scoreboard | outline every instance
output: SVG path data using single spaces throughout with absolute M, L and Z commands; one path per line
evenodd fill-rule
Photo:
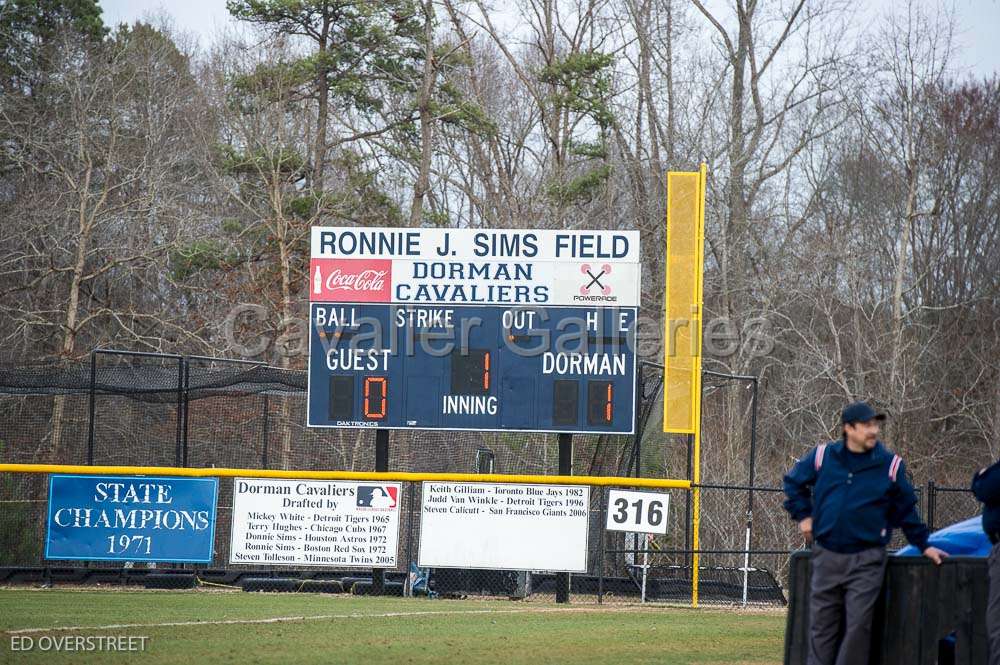
M 635 393 L 634 310 L 567 308 L 509 308 L 490 306 L 439 307 L 365 304 L 350 305 L 311 303 L 309 414 L 311 426 L 459 429 L 632 432 Z
M 310 270 L 310 300 L 308 423 L 310 427 L 631 433 L 634 429 L 636 394 L 635 335 L 639 287 L 638 234 L 634 232 L 477 231 L 460 229 L 355 229 L 314 227 Z

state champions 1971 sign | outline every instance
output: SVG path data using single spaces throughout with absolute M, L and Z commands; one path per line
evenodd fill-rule
M 314 227 L 310 276 L 309 426 L 629 433 L 635 428 L 635 329 L 640 290 L 639 233 L 632 231 L 483 230 Z
M 45 557 L 49 560 L 102 560 L 190 563 L 210 563 L 213 555 L 218 478 L 199 478 L 51 474 L 49 488 Z

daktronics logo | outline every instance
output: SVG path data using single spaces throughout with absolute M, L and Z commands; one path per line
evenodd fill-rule
M 356 259 L 313 259 L 310 264 L 310 301 L 319 302 L 390 302 L 392 264 L 391 260 L 375 259 L 366 260 Z
M 579 289 L 579 295 L 574 295 L 573 301 L 596 302 L 616 302 L 618 298 L 612 295 L 612 288 L 610 284 L 610 276 L 612 269 L 611 264 L 604 264 L 596 267 L 589 264 L 581 264 L 581 270 L 583 281 Z

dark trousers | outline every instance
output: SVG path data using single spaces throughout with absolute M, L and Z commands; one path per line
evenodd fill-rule
M 853 554 L 840 554 L 812 544 L 812 571 L 810 601 L 810 637 L 808 665 L 867 665 L 869 659 L 873 610 L 883 582 L 886 564 L 886 553 L 883 547 L 872 548 Z
M 989 555 L 988 562 L 989 590 L 986 620 L 989 645 L 989 665 L 1000 665 L 1000 543 L 993 545 Z

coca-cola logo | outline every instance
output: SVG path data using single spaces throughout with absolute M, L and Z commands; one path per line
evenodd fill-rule
M 338 268 L 326 276 L 325 286 L 328 291 L 342 290 L 357 291 L 379 291 L 383 289 L 388 272 L 384 270 L 365 270 L 356 274 L 346 273 Z
M 326 302 L 336 301 L 347 302 L 386 302 L 390 301 L 391 281 L 391 261 L 383 260 L 313 259 L 310 266 L 309 292 L 311 301 Z

